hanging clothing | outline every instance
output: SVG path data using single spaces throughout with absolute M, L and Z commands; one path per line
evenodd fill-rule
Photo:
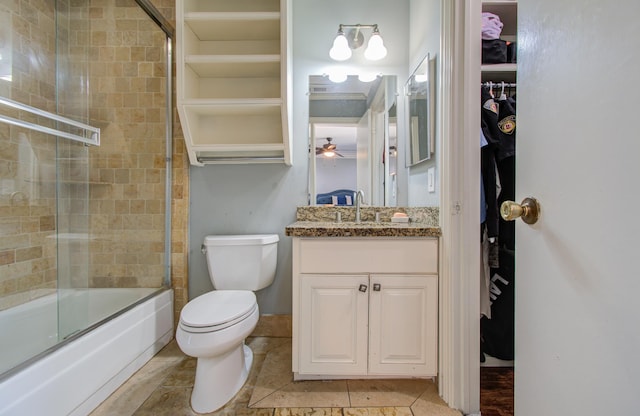
M 483 178 L 481 172 L 480 183 L 480 200 L 481 246 L 481 250 L 480 281 L 480 314 L 491 318 L 491 311 L 490 306 L 491 304 L 489 291 L 490 287 L 490 269 L 488 261 L 489 245 L 486 227 L 487 210 Z M 480 132 L 480 145 L 481 149 L 488 145 L 488 144 L 481 127 Z
M 493 238 L 498 237 L 499 233 L 499 212 L 497 202 L 497 177 L 496 172 L 497 168 L 495 158 L 497 146 L 499 145 L 500 133 L 498 127 L 498 107 L 489 91 L 488 87 L 483 87 L 481 97 L 482 101 L 481 126 L 481 132 L 487 143 L 486 145 L 481 148 L 481 172 L 484 190 L 486 209 L 486 219 L 485 223 L 487 228 L 488 237 Z
M 491 300 L 491 318 L 483 316 L 480 322 L 481 344 L 481 352 L 502 360 L 514 360 L 514 287 L 515 283 L 514 268 L 514 252 L 503 247 L 500 250 L 500 269 L 492 269 L 490 292 Z
M 496 157 L 496 163 L 501 188 L 498 196 L 497 205 L 500 206 L 504 201 L 511 200 L 515 200 L 515 175 L 516 141 L 516 101 L 514 97 L 505 97 L 498 100 L 498 128 L 500 132 L 499 141 Z M 499 236 L 500 244 L 512 250 L 515 248 L 515 223 L 512 221 L 504 221 L 501 217 L 499 220 Z
M 513 329 L 514 317 L 514 263 L 515 225 L 513 221 L 504 221 L 499 214 L 499 207 L 504 200 L 515 200 L 516 117 L 516 106 L 515 97 L 507 97 L 503 92 L 499 98 L 495 99 L 492 90 L 484 85 L 481 91 L 481 134 L 486 140 L 486 144 L 481 149 L 481 166 L 482 188 L 486 213 L 482 231 L 481 268 L 480 274 L 481 344 L 481 356 L 487 354 L 500 359 L 511 360 L 514 354 L 514 333 Z
M 498 114 L 497 112 L 498 142 L 498 151 L 496 157 L 497 161 L 500 161 L 507 157 L 515 156 L 516 142 L 515 143 L 516 129 L 516 103 L 514 98 L 504 96 L 497 100 Z
M 491 317 L 491 302 L 490 295 L 491 279 L 489 261 L 489 250 L 490 244 L 488 240 L 486 228 L 483 227 L 481 242 L 481 251 L 480 284 L 480 309 L 481 317 L 485 316 L 490 319 Z
M 480 206 L 481 210 L 480 215 L 480 224 L 484 224 L 486 220 L 486 212 L 487 208 L 486 205 L 486 201 L 484 189 L 484 184 L 482 178 L 482 174 L 481 172 L 480 183 L 480 193 L 481 201 Z M 488 143 L 481 129 L 480 130 L 480 147 L 482 148 L 488 144 Z
M 498 105 L 493 96 L 489 87 L 485 86 L 482 86 L 481 93 L 481 127 L 485 138 L 490 145 L 498 145 L 500 141 L 500 131 L 498 127 L 498 122 L 499 110 Z
M 515 192 L 515 182 L 516 156 L 510 156 L 497 163 L 501 188 L 498 197 L 497 205 L 500 206 L 503 202 L 508 200 L 515 201 L 516 197 Z M 512 250 L 515 250 L 515 221 L 505 221 L 500 216 L 499 223 L 499 237 L 500 244 Z

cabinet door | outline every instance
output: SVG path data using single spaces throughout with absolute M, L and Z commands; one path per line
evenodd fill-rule
M 398 375 L 429 376 L 436 375 L 437 369 L 437 276 L 433 275 L 405 276 L 399 275 L 371 275 L 370 312 L 369 375 Z
M 302 274 L 300 278 L 300 322 L 304 323 L 300 329 L 299 360 L 299 374 L 364 375 L 367 371 L 367 348 L 368 326 L 367 322 L 369 287 L 368 275 L 322 275 Z

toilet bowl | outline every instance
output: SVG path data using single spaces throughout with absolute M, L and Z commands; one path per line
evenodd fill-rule
M 189 356 L 197 357 L 196 375 L 191 400 L 191 406 L 197 413 L 209 413 L 223 406 L 242 388 L 249 374 L 253 360 L 252 350 L 243 343 L 246 337 L 251 334 L 258 321 L 259 310 L 254 293 L 250 291 L 237 291 L 229 290 L 208 292 L 189 302 L 181 312 L 179 325 L 176 334 L 176 339 L 182 351 Z
M 225 290 L 215 290 L 201 295 L 192 300 L 182 309 L 176 335 L 176 340 L 181 350 L 187 355 L 197 358 L 196 374 L 191 400 L 192 409 L 199 413 L 210 413 L 220 408 L 230 401 L 246 382 L 253 360 L 253 352 L 244 342 L 254 329 L 259 319 L 259 309 L 254 292 L 271 284 L 275 276 L 278 235 L 274 235 L 206 236 L 203 251 L 206 255 L 210 277 L 215 288 Z

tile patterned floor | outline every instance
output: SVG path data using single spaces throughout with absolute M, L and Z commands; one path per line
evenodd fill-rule
M 248 381 L 232 401 L 211 415 L 230 416 L 433 416 L 461 416 L 460 412 L 451 409 L 438 397 L 436 384 L 429 380 L 371 380 L 293 381 L 290 369 L 291 357 L 291 338 L 252 337 L 246 341 L 254 353 L 254 363 Z M 173 341 L 135 374 L 94 411 L 90 416 L 164 416 L 192 416 L 197 415 L 190 407 L 189 402 L 194 379 L 196 360 L 185 356 Z

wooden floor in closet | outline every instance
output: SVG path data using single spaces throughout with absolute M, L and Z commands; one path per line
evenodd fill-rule
M 480 383 L 481 387 L 480 400 L 481 416 L 514 416 L 514 393 L 513 389 L 514 383 L 514 376 L 513 367 L 481 367 L 480 372 Z

